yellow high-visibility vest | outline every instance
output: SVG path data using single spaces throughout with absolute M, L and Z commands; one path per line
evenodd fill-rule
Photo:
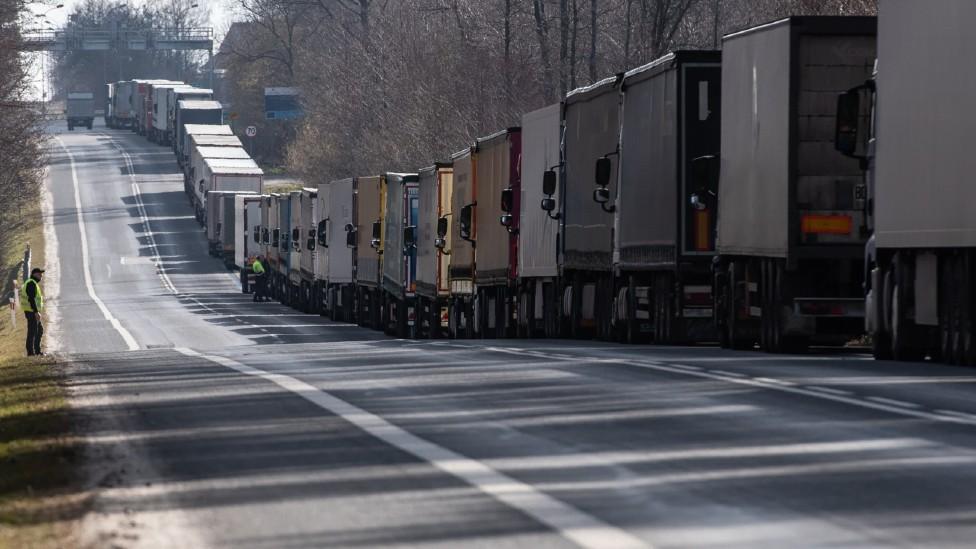
M 252 270 L 254 273 L 259 275 L 264 273 L 266 271 L 265 270 L 262 264 L 259 260 L 255 259 L 253 262 L 252 266 Z
M 29 284 L 34 284 L 36 288 L 35 302 L 37 307 L 36 313 L 43 310 L 43 297 L 40 285 L 32 278 L 28 278 L 21 287 L 20 292 L 21 309 L 25 312 L 35 312 L 30 304 L 27 289 Z

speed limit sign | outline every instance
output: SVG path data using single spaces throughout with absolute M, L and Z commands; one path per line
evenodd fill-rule
M 251 125 L 246 127 L 245 133 L 247 137 L 255 137 L 257 134 L 257 130 L 256 126 Z

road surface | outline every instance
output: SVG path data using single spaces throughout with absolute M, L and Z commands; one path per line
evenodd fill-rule
M 305 547 L 873 547 L 884 546 L 971 547 L 976 533 L 976 371 L 946 366 L 876 362 L 859 353 L 824 352 L 801 356 L 774 356 L 709 348 L 626 346 L 592 342 L 531 340 L 412 342 L 293 311 L 277 304 L 255 304 L 241 294 L 236 277 L 208 255 L 204 235 L 192 217 L 172 153 L 129 132 L 96 127 L 93 131 L 55 134 L 50 153 L 50 225 L 57 237 L 56 305 L 60 323 L 54 343 L 73 358 L 69 382 L 85 421 L 92 477 L 98 496 L 84 533 L 95 546 L 280 548 Z

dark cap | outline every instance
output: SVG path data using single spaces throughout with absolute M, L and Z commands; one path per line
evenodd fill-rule
M 45 272 L 44 269 L 38 268 L 36 267 L 32 269 L 31 274 L 32 275 L 39 273 L 43 273 Z

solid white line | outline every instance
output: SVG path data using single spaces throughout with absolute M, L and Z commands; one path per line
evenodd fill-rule
M 814 386 L 806 387 L 811 390 L 818 391 L 830 394 L 840 396 L 851 396 L 855 393 L 852 392 L 838 389 L 824 387 Z
M 563 537 L 581 547 L 590 549 L 647 548 L 652 546 L 633 535 L 548 495 L 529 485 L 501 473 L 482 462 L 462 455 L 419 437 L 371 413 L 304 382 L 283 374 L 270 373 L 221 356 L 202 354 L 189 349 L 177 348 L 178 352 L 191 357 L 199 357 L 248 375 L 265 379 L 340 417 L 371 435 L 432 465 L 438 469 L 465 482 L 498 501 L 522 512 L 549 527 Z
M 895 406 L 900 406 L 910 408 L 921 408 L 922 406 L 914 403 L 881 397 L 875 396 L 868 396 L 867 399 L 876 402 L 884 404 L 889 404 Z
M 740 378 L 749 377 L 745 374 L 735 372 L 720 370 L 711 370 L 711 372 L 717 374 L 730 377 Z
M 57 141 L 66 154 L 69 160 L 73 186 L 78 229 L 79 229 L 84 281 L 89 296 L 96 304 L 104 317 L 123 339 L 129 350 L 139 350 L 140 346 L 128 330 L 113 316 L 104 303 L 97 295 L 93 286 L 92 278 L 89 260 L 88 237 L 82 208 L 75 160 L 69 149 L 65 145 L 59 136 Z

